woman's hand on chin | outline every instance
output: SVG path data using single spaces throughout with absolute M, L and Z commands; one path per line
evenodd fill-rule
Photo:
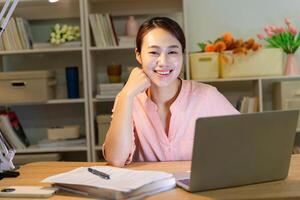
M 131 72 L 126 84 L 122 90 L 122 92 L 123 92 L 130 97 L 134 97 L 140 93 L 145 91 L 145 90 L 151 86 L 151 81 L 141 68 L 135 67 Z

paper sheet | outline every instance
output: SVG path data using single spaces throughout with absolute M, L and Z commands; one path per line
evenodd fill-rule
M 157 171 L 133 170 L 114 167 L 106 166 L 93 166 L 92 168 L 108 174 L 110 175 L 110 179 L 104 179 L 89 172 L 88 171 L 88 167 L 81 167 L 68 172 L 55 175 L 47 178 L 42 181 L 43 182 L 58 183 L 80 185 L 91 186 L 93 187 L 110 189 L 118 191 L 127 192 L 141 187 L 144 185 L 157 181 L 164 179 L 171 178 L 174 176 L 169 173 L 161 172 Z

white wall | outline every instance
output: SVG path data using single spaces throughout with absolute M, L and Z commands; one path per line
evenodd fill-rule
M 204 42 L 208 40 L 215 40 L 220 35 L 225 32 L 232 32 L 235 37 L 246 39 L 250 37 L 254 37 L 258 41 L 256 34 L 263 31 L 263 27 L 268 24 L 280 25 L 284 25 L 284 18 L 289 17 L 294 25 L 300 30 L 300 0 L 185 0 L 184 4 L 185 8 L 184 8 L 187 38 L 187 50 L 192 51 L 199 51 L 197 44 L 199 42 Z M 299 57 L 300 48 L 297 53 Z

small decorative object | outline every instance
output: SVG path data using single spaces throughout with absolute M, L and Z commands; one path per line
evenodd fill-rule
M 78 67 L 74 66 L 70 67 L 66 67 L 66 72 L 67 90 L 68 98 L 79 98 L 79 78 Z
M 260 44 L 256 43 L 254 39 L 253 38 L 249 38 L 246 42 L 241 39 L 234 39 L 231 33 L 229 32 L 225 32 L 221 37 L 217 38 L 214 42 L 210 41 L 206 43 L 200 43 L 198 44 L 201 50 L 201 52 L 217 52 L 221 53 L 225 51 L 232 51 L 234 55 L 235 54 L 238 54 L 243 53 L 241 54 L 246 54 L 251 50 L 256 51 L 261 47 Z
M 249 65 L 243 60 L 250 61 L 254 53 L 248 53 L 257 51 L 261 46 L 252 38 L 247 39 L 249 40 L 244 41 L 241 39 L 235 39 L 230 32 L 226 32 L 214 41 L 209 41 L 205 43 L 199 43 L 200 52 L 194 52 L 189 55 L 191 78 L 195 80 L 211 79 L 220 78 L 231 77 L 224 74 L 229 70 L 232 71 L 236 71 L 236 65 L 242 61 L 243 61 L 242 68 L 241 67 L 242 73 L 238 73 L 233 76 L 248 76 L 249 67 L 244 67 Z M 254 74 L 249 74 L 250 77 Z M 253 71 L 253 68 L 250 70 Z
M 126 23 L 126 27 L 125 31 L 127 36 L 135 37 L 137 34 L 139 28 L 139 24 L 138 23 L 134 17 L 135 16 L 129 16 L 129 17 Z
M 285 69 L 285 75 L 297 75 L 299 74 L 299 70 L 297 66 L 295 54 L 287 54 Z
M 296 28 L 290 21 L 287 17 L 284 21 L 286 26 L 287 27 L 279 27 L 272 25 L 267 25 L 264 29 L 266 36 L 263 34 L 258 34 L 257 36 L 259 39 L 267 41 L 270 44 L 266 47 L 277 48 L 279 48 L 283 50 L 287 55 L 285 70 L 285 75 L 297 75 L 299 74 L 299 70 L 296 63 L 295 56 L 296 55 L 294 55 L 298 48 L 300 44 L 300 35 Z
M 107 68 L 107 74 L 109 78 L 109 82 L 112 83 L 120 83 L 121 81 L 121 75 L 122 71 L 121 66 L 120 64 L 111 64 L 113 65 L 108 65 Z
M 49 39 L 51 44 L 57 44 L 55 45 L 61 44 L 67 42 L 79 40 L 81 35 L 79 26 L 75 26 L 64 24 L 65 25 L 56 24 L 53 28 L 51 33 L 50 34 L 50 39 Z

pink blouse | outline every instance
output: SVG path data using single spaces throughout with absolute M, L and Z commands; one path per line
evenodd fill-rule
M 132 136 L 133 144 L 130 155 L 126 163 L 130 163 L 132 160 L 137 161 L 163 161 L 186 160 L 191 160 L 194 135 L 195 123 L 197 118 L 202 117 L 237 114 L 239 113 L 223 95 L 214 87 L 203 83 L 199 83 L 195 81 L 182 80 L 182 86 L 177 98 L 170 107 L 171 116 L 168 135 L 165 131 L 158 114 L 156 104 L 147 96 L 145 92 L 140 94 L 135 97 L 133 105 L 133 129 Z M 103 151 L 105 146 L 103 144 Z

